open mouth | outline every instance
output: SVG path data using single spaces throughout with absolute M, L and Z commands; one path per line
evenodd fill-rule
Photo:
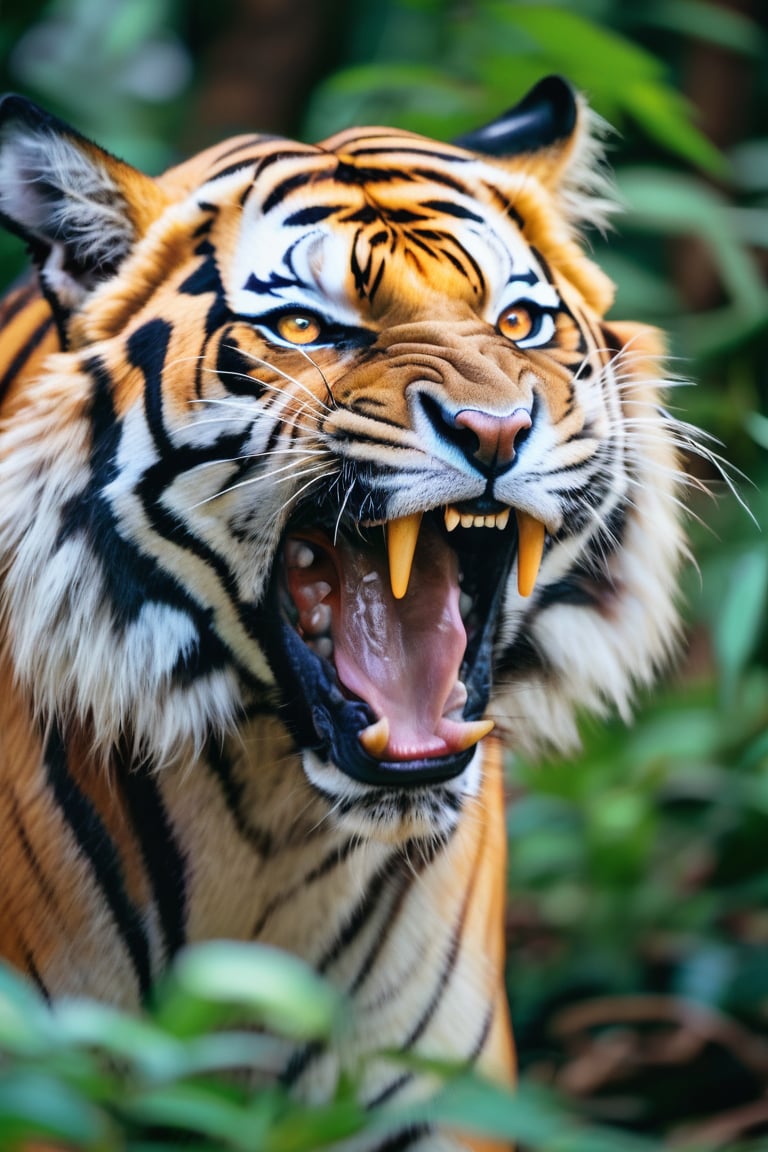
M 526 514 L 505 508 L 488 513 L 470 504 L 406 516 L 380 525 L 329 526 L 305 521 L 300 515 L 288 526 L 273 575 L 270 614 L 271 656 L 283 688 L 288 719 L 302 744 L 315 749 L 351 777 L 367 784 L 398 786 L 435 783 L 457 776 L 469 763 L 478 742 L 494 727 L 482 717 L 490 697 L 492 645 L 507 578 L 517 556 L 519 592 L 526 596 L 533 590 L 544 546 L 545 526 Z

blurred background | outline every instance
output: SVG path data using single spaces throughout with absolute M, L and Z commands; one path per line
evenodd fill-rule
M 28 94 L 131 163 L 152 173 L 229 133 L 257 129 L 313 140 L 351 123 L 393 123 L 446 139 L 496 116 L 546 73 L 560 72 L 585 91 L 595 109 L 616 128 L 608 143 L 623 211 L 609 237 L 590 236 L 596 257 L 619 285 L 614 316 L 657 323 L 669 333 L 673 372 L 697 384 L 674 388 L 670 406 L 714 437 L 732 488 L 702 459 L 688 462 L 714 497 L 691 491 L 691 531 L 697 563 L 684 573 L 686 640 L 680 662 L 650 699 L 641 701 L 635 725 L 584 726 L 584 753 L 567 763 L 509 763 L 509 994 L 526 1082 L 553 1087 L 589 1119 L 681 1147 L 768 1149 L 768 649 L 766 630 L 768 450 L 768 6 L 760 0 L 575 0 L 554 3 L 508 0 L 62 0 L 4 0 L 0 12 L 1 86 Z M 25 265 L 21 244 L 1 236 L 0 279 L 8 284 Z

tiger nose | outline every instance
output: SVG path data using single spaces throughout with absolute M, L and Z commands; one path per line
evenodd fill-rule
M 473 435 L 471 440 L 459 433 L 462 450 L 468 459 L 475 461 L 485 468 L 501 471 L 509 467 L 514 459 L 516 451 L 532 423 L 530 411 L 522 406 L 505 416 L 498 416 L 475 409 L 462 409 L 453 416 L 453 424 L 456 429 L 465 430 Z

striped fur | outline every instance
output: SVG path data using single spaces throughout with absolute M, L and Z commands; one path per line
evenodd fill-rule
M 605 321 L 612 286 L 582 250 L 578 227 L 603 217 L 604 194 L 584 106 L 555 85 L 544 110 L 562 122 L 500 157 L 381 128 L 346 131 L 317 147 L 253 135 L 227 142 L 151 181 L 15 97 L 0 110 L 0 214 L 31 245 L 43 293 L 26 283 L 7 296 L 0 314 L 0 563 L 3 611 L 0 638 L 0 952 L 51 995 L 76 992 L 134 1005 L 184 943 L 215 937 L 262 940 L 297 952 L 351 996 L 356 1021 L 335 1051 L 297 1050 L 285 1077 L 315 1098 L 365 1055 L 386 1047 L 466 1060 L 505 1082 L 514 1076 L 503 979 L 504 836 L 500 740 L 467 736 L 486 709 L 510 749 L 572 746 L 577 710 L 627 712 L 634 688 L 650 680 L 675 640 L 674 583 L 682 547 L 677 511 L 679 430 L 660 408 L 659 338 L 648 329 Z M 518 591 L 515 527 L 443 527 L 445 508 L 471 517 L 515 509 L 547 528 L 543 564 L 531 596 Z M 382 525 L 425 511 L 407 597 L 397 603 L 383 590 Z M 429 1086 L 413 1074 L 372 1060 L 360 1088 L 366 1102 L 406 1099 Z M 357 736 L 392 704 L 387 747 L 365 757 Z M 451 1137 L 425 1131 L 399 1136 L 397 1149 L 457 1148 Z M 517 339 L 506 334 L 522 310 L 531 328 Z

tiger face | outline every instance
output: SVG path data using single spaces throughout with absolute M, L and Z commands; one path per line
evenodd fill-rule
M 675 510 L 678 469 L 670 420 L 659 408 L 658 340 L 649 330 L 605 321 L 612 285 L 582 251 L 578 226 L 602 220 L 604 191 L 585 109 L 563 82 L 551 77 L 497 123 L 450 146 L 387 128 L 346 131 L 315 147 L 261 136 L 232 140 L 152 181 L 17 97 L 5 100 L 0 131 L 0 212 L 32 248 L 60 332 L 61 348 L 38 377 L 5 397 L 0 520 L 10 648 L 41 714 L 74 717 L 104 749 L 126 743 L 134 756 L 162 763 L 269 712 L 285 723 L 302 755 L 306 777 L 342 822 L 373 835 L 400 838 L 450 831 L 465 799 L 478 790 L 478 747 L 495 724 L 512 747 L 566 746 L 574 740 L 576 710 L 627 709 L 634 685 L 648 681 L 675 636 L 673 592 L 681 541 Z

